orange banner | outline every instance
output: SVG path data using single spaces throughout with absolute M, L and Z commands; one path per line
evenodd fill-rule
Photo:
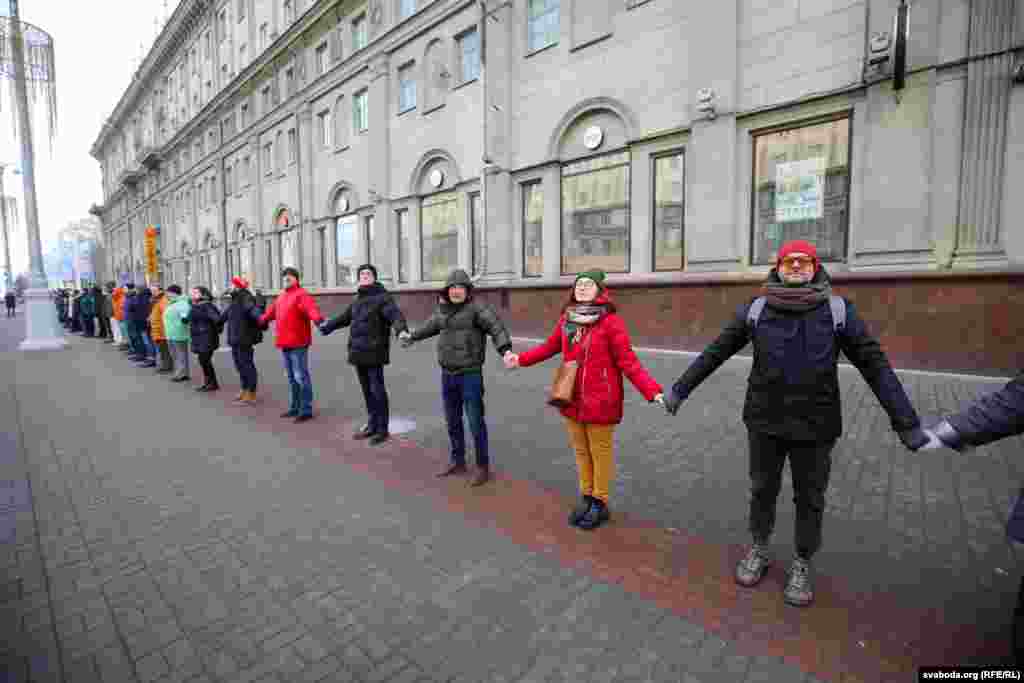
M 159 231 L 155 226 L 148 226 L 145 231 L 144 253 L 146 262 L 146 274 L 151 278 L 155 278 L 158 271 L 157 246 L 157 238 Z

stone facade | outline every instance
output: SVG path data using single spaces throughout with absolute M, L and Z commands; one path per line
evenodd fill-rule
M 148 223 L 161 225 L 162 280 L 224 288 L 231 274 L 244 274 L 272 295 L 284 265 L 298 265 L 307 287 L 325 298 L 352 292 L 351 268 L 366 260 L 375 262 L 387 286 L 409 293 L 436 288 L 440 274 L 457 265 L 476 271 L 482 287 L 514 288 L 518 302 L 547 301 L 546 289 L 572 281 L 569 273 L 591 264 L 604 266 L 617 286 L 690 288 L 696 276 L 705 305 L 718 305 L 730 278 L 763 275 L 780 241 L 796 236 L 818 239 L 833 273 L 904 272 L 889 285 L 920 291 L 914 273 L 930 273 L 923 285 L 969 286 L 957 271 L 984 269 L 1009 273 L 1024 256 L 1024 193 L 1012 191 L 1024 182 L 1024 86 L 1013 85 L 1013 68 L 1024 56 L 1024 3 L 1019 0 L 949 0 L 912 4 L 906 87 L 894 92 L 888 64 L 870 64 L 875 34 L 891 32 L 898 0 L 744 0 L 713 4 L 645 0 L 342 0 L 183 0 L 92 147 L 103 168 L 104 204 L 94 208 L 103 220 L 112 274 L 142 280 L 142 233 Z M 493 16 L 479 36 L 482 6 Z M 638 321 L 640 337 L 662 338 Z M 487 157 L 486 188 L 479 183 Z M 684 337 L 703 340 L 706 329 Z

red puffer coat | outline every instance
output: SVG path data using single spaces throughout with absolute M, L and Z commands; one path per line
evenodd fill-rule
M 579 364 L 572 403 L 561 410 L 564 416 L 584 424 L 617 424 L 622 421 L 624 398 L 623 375 L 627 376 L 636 389 L 650 402 L 664 390 L 643 367 L 633 350 L 625 323 L 616 313 L 607 313 L 595 324 L 586 328 L 581 341 L 568 350 L 568 341 L 564 328 L 566 321 L 564 314 L 545 343 L 519 355 L 519 366 L 527 367 L 544 361 L 561 352 L 565 361 L 577 360 Z M 596 299 L 595 304 L 606 304 L 611 302 L 606 291 Z
M 276 347 L 283 349 L 296 349 L 310 346 L 312 341 L 310 322 L 318 323 L 324 319 L 313 298 L 299 284 L 281 293 L 260 318 L 260 325 L 276 320 Z

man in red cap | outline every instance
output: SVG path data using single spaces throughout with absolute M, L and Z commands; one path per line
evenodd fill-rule
M 255 297 L 249 290 L 249 283 L 241 277 L 232 277 L 231 304 L 222 312 L 221 323 L 227 330 L 227 340 L 232 352 L 233 361 L 240 378 L 241 390 L 234 403 L 244 406 L 255 404 L 258 374 L 254 361 L 254 346 L 262 341 L 263 337 L 259 320 L 264 310 L 264 303 Z
M 833 449 L 842 430 L 837 362 L 840 350 L 856 366 L 883 406 L 903 444 L 914 452 L 929 442 L 917 414 L 882 350 L 850 302 L 832 294 L 830 281 L 813 245 L 802 240 L 784 244 L 758 298 L 740 307 L 734 319 L 679 378 L 665 401 L 668 412 L 674 416 L 682 403 L 714 370 L 752 341 L 753 361 L 743 415 L 749 433 L 751 492 L 749 523 L 753 545 L 736 567 L 735 578 L 740 585 L 751 588 L 760 582 L 771 564 L 768 548 L 785 461 L 789 459 L 796 511 L 796 552 L 785 587 L 784 600 L 795 606 L 807 606 L 814 600 L 809 561 L 821 544 L 821 529 Z

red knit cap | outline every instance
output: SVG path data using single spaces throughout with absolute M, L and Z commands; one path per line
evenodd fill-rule
M 231 279 L 231 283 L 237 288 L 242 289 L 248 289 L 249 283 L 244 279 L 240 277 L 236 276 Z
M 782 260 L 791 254 L 798 253 L 802 253 L 811 257 L 814 261 L 816 267 L 818 260 L 816 248 L 813 244 L 803 240 L 794 240 L 787 243 L 780 248 L 777 257 L 777 266 L 781 264 Z

